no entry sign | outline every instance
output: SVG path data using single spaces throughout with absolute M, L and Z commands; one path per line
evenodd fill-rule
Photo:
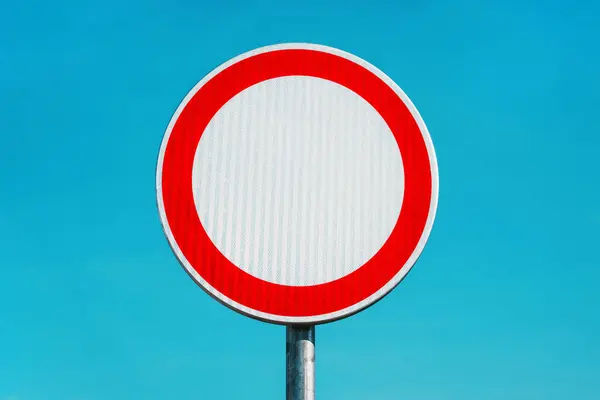
M 396 286 L 416 262 L 428 238 L 435 216 L 438 192 L 438 174 L 434 149 L 425 125 L 411 101 L 389 77 L 364 60 L 340 50 L 317 45 L 287 44 L 261 48 L 241 55 L 216 68 L 190 91 L 174 114 L 163 139 L 157 167 L 157 197 L 161 221 L 172 250 L 191 277 L 213 297 L 237 311 L 254 318 L 282 324 L 316 324 L 346 317 L 376 302 Z

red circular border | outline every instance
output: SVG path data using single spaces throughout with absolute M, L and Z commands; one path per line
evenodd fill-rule
M 304 49 L 281 49 L 255 55 L 237 62 L 220 72 L 202 86 L 185 105 L 173 127 L 166 146 L 162 167 L 162 196 L 167 223 L 178 246 L 188 262 L 207 283 L 224 296 L 242 305 L 259 312 L 288 317 L 310 317 L 332 313 L 351 307 L 375 293 L 393 279 L 413 253 L 424 231 L 430 208 L 432 192 L 432 176 L 429 156 L 425 142 L 417 122 L 398 94 L 381 79 L 361 65 L 340 56 L 321 51 Z M 313 286 L 287 286 L 268 282 L 252 276 L 230 262 L 214 245 L 203 228 L 196 210 L 192 190 L 192 170 L 195 154 L 200 138 L 211 119 L 228 100 L 248 87 L 269 79 L 292 75 L 317 77 L 335 82 L 357 93 L 376 109 L 389 126 L 398 144 L 402 157 L 405 176 L 405 190 L 401 212 L 393 231 L 381 250 L 359 269 L 337 280 Z

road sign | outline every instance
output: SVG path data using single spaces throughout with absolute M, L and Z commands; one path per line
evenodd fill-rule
M 157 196 L 160 218 L 172 249 L 187 272 L 210 295 L 236 311 L 261 320 L 284 324 L 317 324 L 347 317 L 378 301 L 400 282 L 420 256 L 434 222 L 438 195 L 438 174 L 434 149 L 425 124 L 407 96 L 388 76 L 362 59 L 334 48 L 305 44 L 286 44 L 265 47 L 242 54 L 213 70 L 190 91 L 172 117 L 161 145 L 157 170 Z

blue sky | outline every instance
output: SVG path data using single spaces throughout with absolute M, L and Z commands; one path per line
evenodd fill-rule
M 0 170 L 0 400 L 199 399 L 281 399 L 284 395 L 285 328 L 246 319 L 215 302 L 190 280 L 172 254 L 162 232 L 155 207 L 154 176 L 158 146 L 173 111 L 190 88 L 213 67 L 246 50 L 278 42 L 301 41 L 335 46 L 367 59 L 392 77 L 410 96 L 425 119 L 436 146 L 440 171 L 440 199 L 437 220 L 425 252 L 406 280 L 381 302 L 359 315 L 317 329 L 317 397 L 324 399 L 505 400 L 600 399 L 600 307 L 598 242 L 600 225 L 600 168 L 597 163 L 600 124 L 595 114 L 600 101 L 598 4 L 593 2 L 541 1 L 310 1 L 284 6 L 274 1 L 56 1 L 4 2 L 0 7 L 0 132 L 3 144 Z

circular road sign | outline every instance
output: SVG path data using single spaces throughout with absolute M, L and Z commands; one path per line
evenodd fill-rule
M 157 170 L 157 200 L 161 222 L 173 252 L 190 276 L 209 294 L 227 306 L 250 317 L 279 324 L 319 324 L 352 315 L 381 299 L 404 278 L 421 253 L 432 228 L 438 200 L 438 171 L 433 145 L 423 120 L 405 93 L 385 74 L 367 62 L 341 50 L 313 44 L 284 44 L 260 48 L 243 54 L 219 66 L 198 83 L 183 100 L 170 121 L 160 149 Z

